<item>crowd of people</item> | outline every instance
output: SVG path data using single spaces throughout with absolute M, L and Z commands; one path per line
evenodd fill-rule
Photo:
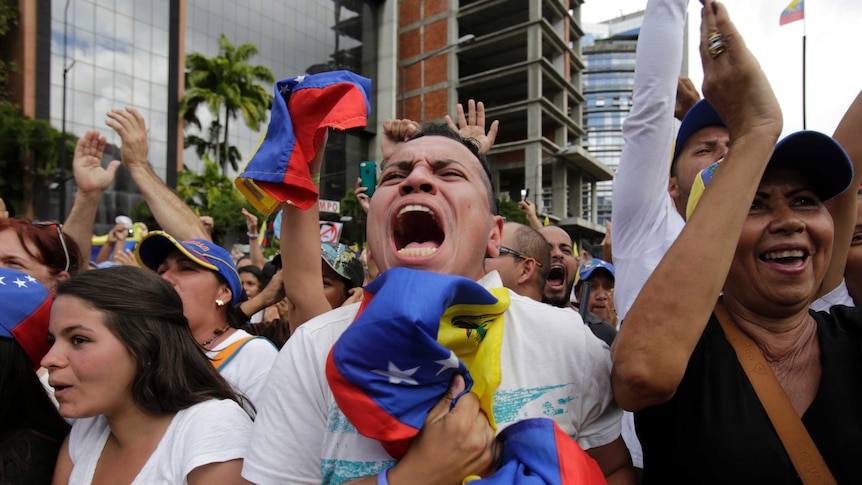
M 614 187 L 613 229 L 600 244 L 577 243 L 563 227 L 542 224 L 530 199 L 519 202 L 528 224 L 504 221 L 497 211 L 487 153 L 494 146 L 498 123 L 486 124 L 484 103 L 470 101 L 442 124 L 389 119 L 382 125 L 379 182 L 370 198 L 358 180 L 355 193 L 367 215 L 367 246 L 360 255 L 345 245 L 320 242 L 318 211 L 283 202 L 279 253 L 268 260 L 262 255 L 257 217 L 245 209 L 249 254 L 227 250 L 211 239 L 212 219 L 199 216 L 159 179 L 148 164 L 145 119 L 133 108 L 111 110 L 107 123 L 122 139 L 122 165 L 134 180 L 160 227 L 151 231 L 119 220 L 95 255 L 91 246 L 96 210 L 121 163 L 101 164 L 106 139 L 93 129 L 78 140 L 73 166 L 78 192 L 65 224 L 0 216 L 0 483 L 232 483 L 351 484 L 568 483 L 746 483 L 852 483 L 862 440 L 862 316 L 853 303 L 862 299 L 862 96 L 852 102 L 833 136 L 806 130 L 779 139 L 784 122 L 770 84 L 719 1 L 703 0 L 701 31 L 704 100 L 686 78 L 679 78 L 687 0 L 649 0 L 636 54 L 634 106 L 623 128 L 625 144 Z M 328 137 L 321 137 L 307 166 L 312 180 L 318 183 Z M 138 242 L 127 246 L 130 228 Z

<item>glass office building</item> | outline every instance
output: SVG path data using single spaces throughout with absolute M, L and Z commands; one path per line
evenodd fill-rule
M 105 123 L 107 110 L 131 106 L 141 112 L 149 128 L 149 160 L 157 174 L 173 185 L 178 166 L 198 171 L 203 165 L 193 151 L 181 152 L 181 128 L 178 124 L 177 107 L 181 94 L 180 79 L 183 74 L 184 52 L 198 52 L 210 57 L 219 53 L 218 38 L 223 32 L 232 44 L 254 43 L 260 53 L 248 62 L 268 67 L 277 79 L 334 69 L 349 69 L 373 80 L 376 73 L 376 10 L 381 2 L 357 0 L 251 0 L 244 2 L 218 0 L 38 0 L 39 13 L 50 11 L 50 26 L 40 19 L 37 64 L 43 65 L 49 45 L 49 74 L 36 80 L 37 98 L 50 100 L 41 109 L 37 101 L 37 117 L 48 118 L 55 127 L 78 136 L 91 129 L 99 129 L 110 141 L 105 158 L 119 158 L 120 139 Z M 371 121 L 368 130 L 356 130 L 331 137 L 321 185 L 322 198 L 340 200 L 358 174 L 357 164 L 368 157 L 368 137 L 376 123 Z M 103 229 L 118 214 L 127 214 L 141 198 L 122 169 L 112 191 L 104 197 L 97 222 Z M 251 132 L 240 118 L 231 120 L 229 142 L 238 148 L 245 161 L 250 157 L 263 132 Z M 198 113 L 205 128 L 213 116 L 203 109 Z M 72 183 L 67 183 L 66 212 L 70 208 L 73 190 Z M 46 27 L 50 28 L 49 42 L 44 42 Z M 56 193 L 52 199 L 55 208 L 59 199 Z
M 584 94 L 587 101 L 584 111 L 584 122 L 587 133 L 584 146 L 592 156 L 616 172 L 623 146 L 622 125 L 631 110 L 634 78 L 635 54 L 638 34 L 643 18 L 643 11 L 603 22 L 594 26 L 588 26 L 591 42 L 582 49 L 586 66 L 583 78 Z M 611 218 L 613 181 L 597 182 L 596 210 L 599 222 L 603 223 Z

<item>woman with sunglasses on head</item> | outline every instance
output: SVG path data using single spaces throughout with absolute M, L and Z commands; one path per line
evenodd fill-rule
M 53 344 L 41 364 L 48 369 L 62 416 L 76 420 L 61 449 L 54 475 L 54 483 L 90 483 L 108 480 L 117 483 L 244 483 L 239 476 L 252 418 L 241 408 L 240 399 L 203 354 L 189 330 L 180 297 L 165 280 L 144 269 L 120 266 L 85 273 L 59 285 L 56 291 L 48 334 Z
M 0 218 L 0 267 L 15 269 L 28 273 L 37 279 L 49 289 L 53 289 L 59 283 L 78 273 L 81 267 L 79 247 L 75 241 L 65 235 L 60 224 L 52 222 L 35 222 L 22 218 Z

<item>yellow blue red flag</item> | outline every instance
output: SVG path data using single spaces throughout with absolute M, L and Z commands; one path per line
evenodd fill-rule
M 318 190 L 311 177 L 308 165 L 315 158 L 316 149 L 327 128 L 342 130 L 365 126 L 370 110 L 371 81 L 348 71 L 333 71 L 312 75 L 299 76 L 278 81 L 275 85 L 270 121 L 266 132 L 244 170 L 235 181 L 237 188 L 259 212 L 267 216 L 274 212 L 280 203 L 288 202 L 303 210 L 310 208 L 318 199 Z
M 785 24 L 804 19 L 804 0 L 792 0 L 788 6 L 783 10 L 780 16 L 780 26 Z
M 425 422 L 427 413 L 444 395 L 454 374 L 463 375 L 469 391 L 476 393 L 492 427 L 496 428 L 493 410 L 493 395 L 501 381 L 500 358 L 504 328 L 503 316 L 510 303 L 508 291 L 504 288 L 486 289 L 467 278 L 392 267 L 365 288 L 362 304 L 356 318 L 331 349 L 326 365 L 326 375 L 335 400 L 341 411 L 362 435 L 379 441 L 391 456 L 400 459 Z M 606 483 L 600 468 L 551 418 L 531 418 L 512 424 L 498 435 L 503 447 L 500 465 L 492 476 L 483 479 L 473 476 L 464 479 L 477 485 L 590 485 Z

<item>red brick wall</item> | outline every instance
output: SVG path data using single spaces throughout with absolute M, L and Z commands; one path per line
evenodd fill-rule
M 447 12 L 450 0 L 399 0 L 399 41 L 398 60 L 403 61 L 443 47 L 448 44 L 448 21 L 444 19 L 429 22 L 424 19 Z M 440 118 L 446 114 L 448 101 L 446 89 L 421 93 L 421 88 L 445 82 L 449 79 L 448 66 L 448 52 L 408 67 L 405 75 L 406 87 L 401 80 L 402 70 L 399 69 L 398 99 L 401 100 L 401 90 L 404 85 L 407 93 L 413 93 L 405 100 L 406 117 L 422 121 Z M 401 102 L 397 113 L 401 116 Z
M 447 113 L 448 95 L 448 89 L 440 89 L 435 91 L 429 92 L 424 94 L 424 120 L 433 120 L 444 117 Z

